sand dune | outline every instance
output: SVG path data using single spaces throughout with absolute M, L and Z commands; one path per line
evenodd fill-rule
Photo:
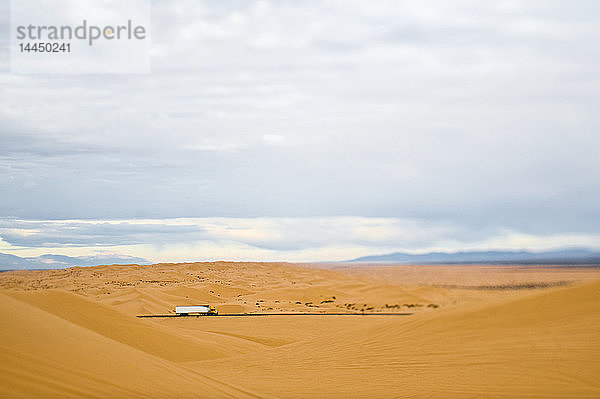
M 244 385 L 276 396 L 291 397 L 391 397 L 463 397 L 471 395 L 478 397 L 599 397 L 600 383 L 597 377 L 600 367 L 600 282 L 536 295 L 473 311 L 457 311 L 447 315 L 438 315 L 415 319 L 393 319 L 379 325 L 328 334 L 303 344 L 268 353 L 252 354 L 237 359 L 213 361 L 208 369 L 218 379 L 236 378 Z M 285 364 L 286 373 L 277 372 Z M 306 381 L 319 381 L 317 387 Z
M 411 267 L 330 270 L 285 264 L 215 263 L 139 266 L 109 266 L 37 272 L 0 273 L 0 397 L 278 397 L 282 398 L 497 397 L 600 397 L 600 271 L 596 269 L 488 268 L 471 266 L 469 278 L 460 278 L 468 271 L 463 267 L 444 268 L 437 275 L 425 266 L 421 276 Z M 223 313 L 279 311 L 342 312 L 412 312 L 413 316 L 280 316 L 268 317 L 137 319 L 136 313 L 172 313 L 174 305 L 212 303 Z M 563 282 L 566 286 L 526 289 L 536 282 Z
M 180 367 L 173 363 L 134 348 L 8 296 L 2 295 L 0 310 L 4 321 L 0 333 L 1 356 L 0 369 L 0 397 L 50 397 L 54 398 L 77 397 L 101 398 L 106 397 L 196 397 L 200 391 L 204 397 L 252 397 L 246 393 Z M 103 320 L 109 327 L 119 325 L 109 320 Z
M 30 293 L 10 293 L 11 296 L 72 323 L 116 341 L 165 359 L 177 362 L 184 361 L 212 359 L 226 355 L 213 349 L 209 343 L 204 343 L 199 339 L 185 339 L 177 335 L 170 333 L 168 329 L 157 326 L 151 326 L 138 319 L 129 317 L 107 307 L 72 293 L 50 290 Z

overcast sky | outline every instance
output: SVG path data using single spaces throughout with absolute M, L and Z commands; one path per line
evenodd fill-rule
M 0 65 L 0 252 L 24 256 L 45 254 L 85 255 L 112 253 L 144 257 L 153 261 L 220 259 L 337 260 L 384 252 L 475 249 L 540 249 L 579 246 L 600 248 L 600 50 L 600 4 L 596 1 L 307 1 L 160 0 L 152 2 L 151 74 L 10 74 L 7 54 L 8 1 L 0 0 L 2 31 Z

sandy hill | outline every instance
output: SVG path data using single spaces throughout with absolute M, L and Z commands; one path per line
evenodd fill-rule
M 331 269 L 284 264 L 214 262 L 210 263 L 110 266 L 34 272 L 12 272 L 0 274 L 0 397 L 206 397 L 327 398 L 462 397 L 600 397 L 600 271 L 596 269 L 494 267 L 403 267 Z M 298 316 L 137 319 L 137 313 L 169 313 L 178 304 L 214 303 L 222 312 L 261 313 L 267 311 L 356 312 L 377 313 L 393 311 L 412 312 L 412 316 Z

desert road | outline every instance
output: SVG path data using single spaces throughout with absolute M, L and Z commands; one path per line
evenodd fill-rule
M 409 316 L 413 313 L 237 313 L 235 314 L 203 315 L 185 315 L 167 314 L 145 315 L 135 315 L 139 318 L 163 318 L 172 317 L 176 318 L 193 317 L 234 317 L 263 316 Z

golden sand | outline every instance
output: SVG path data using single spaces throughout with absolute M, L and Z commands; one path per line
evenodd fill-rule
M 504 398 L 600 398 L 600 269 L 502 266 L 380 266 L 358 267 L 304 266 L 287 264 L 218 262 L 143 266 L 105 266 L 49 271 L 24 271 L 0 273 L 0 398 L 136 398 L 463 398 L 467 397 Z M 136 318 L 136 314 L 171 313 L 176 305 L 214 304 L 221 313 L 308 312 L 411 312 L 412 316 L 310 316 Z

